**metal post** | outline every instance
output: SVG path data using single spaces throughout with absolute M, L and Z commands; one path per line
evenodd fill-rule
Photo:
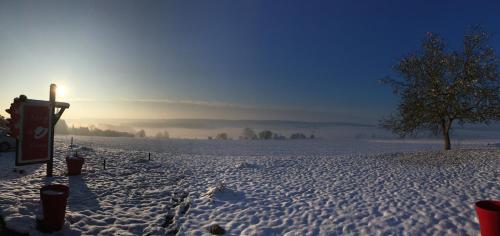
M 52 177 L 53 175 L 53 156 L 54 146 L 53 148 L 54 140 L 54 129 L 55 125 L 54 120 L 55 109 L 56 91 L 57 86 L 55 84 L 51 84 L 50 87 L 50 91 L 49 100 L 51 108 L 49 120 L 50 118 L 52 126 L 48 128 L 52 129 L 51 130 L 49 139 L 50 157 L 49 161 L 47 163 L 47 167 L 46 176 L 48 177 Z

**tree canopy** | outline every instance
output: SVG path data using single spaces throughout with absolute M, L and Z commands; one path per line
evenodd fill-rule
M 402 136 L 413 134 L 423 129 L 431 129 L 435 134 L 442 133 L 444 138 L 445 149 L 451 149 L 449 134 L 454 120 L 462 125 L 466 123 L 487 123 L 492 120 L 500 120 L 500 84 L 498 66 L 498 60 L 492 47 L 488 45 L 490 34 L 477 27 L 464 35 L 462 49 L 453 51 L 447 51 L 444 39 L 435 34 L 429 33 L 423 42 L 421 50 L 407 55 L 393 68 L 400 75 L 401 79 L 386 78 L 381 82 L 391 85 L 394 92 L 402 97 L 397 112 L 390 117 L 382 121 L 382 126 L 390 129 L 394 132 Z

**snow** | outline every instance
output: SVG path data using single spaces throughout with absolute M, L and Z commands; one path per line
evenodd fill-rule
M 39 197 L 39 188 L 50 183 L 61 183 L 70 186 L 65 226 L 59 235 L 100 234 L 127 235 L 161 235 L 178 233 L 178 235 L 206 235 L 211 225 L 218 224 L 230 235 L 280 235 L 405 234 L 410 235 L 457 234 L 478 235 L 479 227 L 474 210 L 474 202 L 486 199 L 498 199 L 500 195 L 500 157 L 499 140 L 463 141 L 453 144 L 460 149 L 445 152 L 440 150 L 442 143 L 431 140 L 296 140 L 258 141 L 216 140 L 155 140 L 149 139 L 76 137 L 73 149 L 86 159 L 81 176 L 65 176 L 65 158 L 69 153 L 69 137 L 56 137 L 55 175 L 51 178 L 45 178 L 45 165 L 32 165 L 14 169 L 14 153 L 0 154 L 0 213 L 8 228 L 20 232 L 41 235 L 36 229 L 36 218 L 42 214 Z M 106 170 L 102 165 L 106 159 Z M 148 161 L 148 151 L 152 158 Z

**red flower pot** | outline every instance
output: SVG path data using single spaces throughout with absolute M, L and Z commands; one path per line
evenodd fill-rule
M 480 226 L 480 231 L 482 236 L 496 236 L 500 235 L 500 201 L 490 200 L 486 200 L 484 201 L 480 201 L 475 203 L 475 207 L 477 215 L 479 220 Z
M 54 184 L 45 186 L 40 189 L 40 196 L 42 204 L 43 212 L 44 217 L 42 223 L 42 228 L 47 231 L 58 231 L 63 227 L 67 202 L 67 198 L 69 193 L 69 189 L 66 185 Z
M 84 159 L 85 158 L 76 156 L 74 157 L 66 157 L 67 168 L 68 170 L 68 175 L 72 176 L 73 175 L 79 175 L 81 174 L 81 170 L 84 163 Z

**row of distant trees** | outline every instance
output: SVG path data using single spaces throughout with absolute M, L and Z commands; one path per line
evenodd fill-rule
M 59 120 L 55 128 L 55 134 L 70 135 L 91 136 L 114 137 L 145 137 L 146 135 L 144 130 L 139 131 L 135 134 L 131 133 L 118 131 L 107 129 L 100 129 L 92 126 L 90 127 L 68 127 L 67 123 L 63 120 Z M 6 119 L 0 115 L 0 128 L 7 129 L 7 124 Z
M 105 130 L 100 129 L 95 127 L 68 127 L 65 121 L 60 119 L 56 125 L 55 130 L 56 135 L 57 134 L 68 134 L 72 135 L 91 136 L 114 137 L 133 137 L 137 135 L 138 134 L 135 135 L 131 133 L 112 130 L 107 129 Z
M 270 139 L 277 140 L 283 140 L 288 139 L 284 136 L 280 134 L 272 132 L 271 130 L 264 130 L 258 133 L 257 133 L 253 130 L 250 128 L 244 128 L 240 137 L 238 138 L 241 140 L 272 140 Z M 292 133 L 288 138 L 291 139 L 308 139 L 306 138 L 314 139 L 315 137 L 313 133 L 309 136 L 308 136 L 302 133 Z M 229 137 L 227 133 L 220 133 L 216 135 L 215 139 L 225 140 L 229 139 Z M 210 140 L 213 137 L 209 137 Z
M 100 129 L 94 126 L 86 127 L 68 127 L 64 120 L 59 120 L 55 128 L 55 133 L 58 134 L 81 135 L 82 136 L 91 136 L 114 137 L 136 137 L 143 138 L 147 136 L 146 132 L 142 129 L 135 133 L 124 132 L 107 129 Z M 168 139 L 171 137 L 167 131 L 162 132 L 158 132 L 155 136 L 155 138 L 160 139 Z M 0 118 L 0 125 L 1 123 L 1 116 Z
M 4 117 L 0 115 L 0 128 L 7 128 L 7 123 Z

